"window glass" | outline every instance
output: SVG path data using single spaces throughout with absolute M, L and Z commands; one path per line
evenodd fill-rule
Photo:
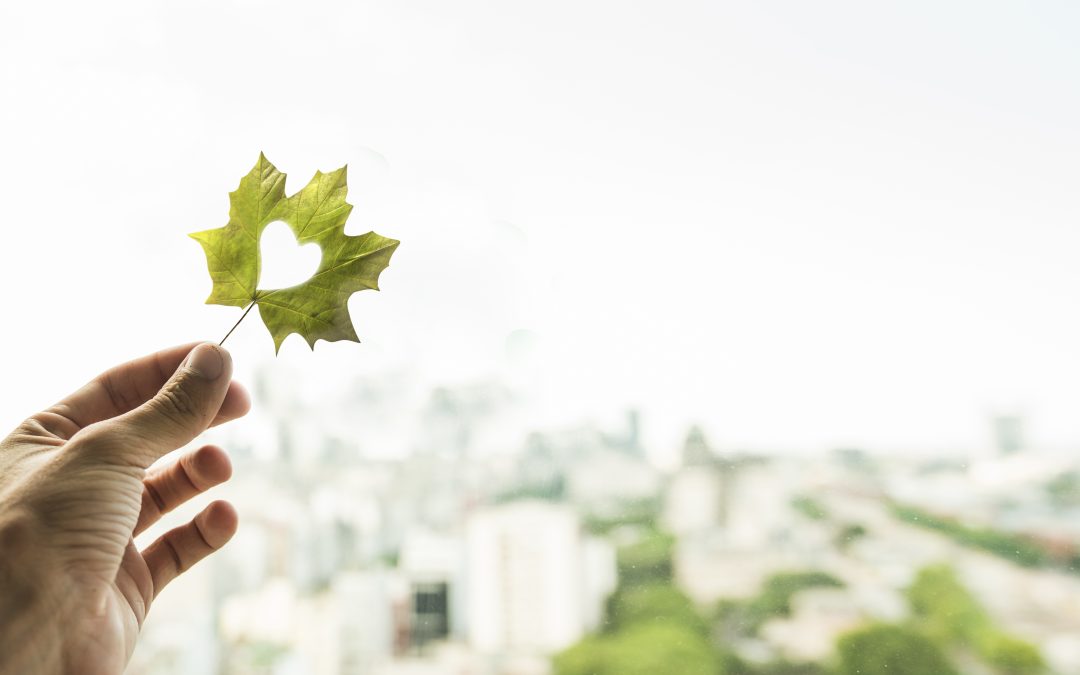
M 230 453 L 234 477 L 208 495 L 235 503 L 241 527 L 224 550 L 182 575 L 153 605 L 128 671 L 133 675 L 1018 675 L 1080 674 L 1080 126 L 1080 15 L 1071 3 L 637 2 L 550 0 L 541 3 L 311 0 L 71 2 L 0 5 L 0 188 L 5 192 L 0 269 L 8 344 L 28 345 L 1 356 L 0 410 L 6 430 L 105 367 L 160 346 L 224 335 L 241 310 L 201 304 L 210 288 L 202 250 L 184 235 L 227 222 L 226 194 L 262 150 L 287 174 L 290 194 L 316 172 L 349 164 L 350 235 L 374 230 L 403 242 L 375 291 L 355 293 L 348 306 L 361 342 L 273 343 L 255 310 L 225 343 L 254 402 L 252 414 L 204 435 Z M 283 226 L 262 249 L 271 268 L 294 242 Z M 199 498 L 139 538 L 140 545 L 199 511 Z

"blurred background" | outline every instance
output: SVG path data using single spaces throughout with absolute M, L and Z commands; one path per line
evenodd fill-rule
M 4 304 L 0 420 L 7 429 L 111 365 L 184 340 L 220 340 L 241 310 L 202 304 L 211 287 L 201 249 L 185 234 L 226 224 L 229 193 L 264 151 L 298 191 L 315 172 L 349 164 L 351 235 L 373 230 L 403 241 L 377 292 L 356 293 L 349 304 L 362 344 L 285 341 L 280 356 L 254 313 L 229 339 L 238 377 L 254 392 L 253 414 L 205 436 L 231 452 L 236 477 L 213 493 L 238 505 L 242 529 L 225 550 L 179 579 L 155 604 L 128 672 L 143 675 L 633 675 L 651 673 L 736 675 L 1080 673 L 1080 202 L 1080 42 L 1080 7 L 1068 2 L 569 2 L 166 1 L 0 3 L 0 190 L 4 197 L 0 276 Z M 263 241 L 264 289 L 304 279 L 314 267 L 284 226 L 271 226 Z

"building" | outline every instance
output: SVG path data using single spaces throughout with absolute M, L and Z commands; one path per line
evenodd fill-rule
M 578 517 L 570 507 L 541 501 L 520 501 L 478 512 L 469 519 L 466 530 L 465 608 L 468 618 L 468 639 L 472 647 L 481 653 L 504 655 L 553 653 L 575 643 L 599 617 L 604 597 L 614 584 L 614 556 L 602 553 L 583 536 Z
M 992 417 L 991 422 L 994 441 L 999 455 L 1005 456 L 1016 454 L 1022 451 L 1025 445 L 1024 432 L 1024 420 L 1022 416 L 1015 414 L 1000 414 Z
M 411 653 L 426 654 L 429 650 L 429 645 L 463 635 L 464 621 L 461 614 L 462 543 L 460 537 L 423 530 L 419 530 L 404 538 L 398 567 L 407 587 L 409 649 Z
M 398 608 L 402 605 L 402 583 L 396 574 L 388 571 L 341 572 L 334 580 L 330 591 L 336 605 L 337 625 L 337 658 L 338 672 L 342 675 L 369 675 L 391 659 L 400 646 L 404 620 Z

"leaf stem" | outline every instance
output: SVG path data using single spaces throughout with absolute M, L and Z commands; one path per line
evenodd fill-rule
M 239 325 L 247 315 L 255 304 L 256 304 L 256 300 L 252 300 L 252 301 L 247 307 L 243 314 L 240 318 L 222 339 L 219 343 L 219 346 L 222 346 L 226 340 L 233 332 Z

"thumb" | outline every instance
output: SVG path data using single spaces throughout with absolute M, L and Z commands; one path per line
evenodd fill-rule
M 123 435 L 136 441 L 129 450 L 137 463 L 148 466 L 163 455 L 187 444 L 208 428 L 220 409 L 231 380 L 232 368 L 231 355 L 221 347 L 204 342 L 194 348 L 172 376 L 153 397 L 140 406 L 111 421 L 120 428 Z

